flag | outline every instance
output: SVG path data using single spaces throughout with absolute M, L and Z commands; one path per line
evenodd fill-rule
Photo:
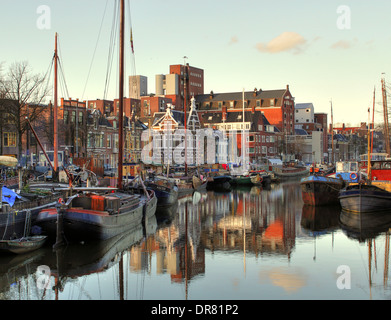
M 130 39 L 132 52 L 134 55 L 134 50 L 133 41 L 132 28 L 131 30 L 131 38 Z

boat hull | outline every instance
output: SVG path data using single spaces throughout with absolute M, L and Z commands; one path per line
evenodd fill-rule
M 223 191 L 229 191 L 231 190 L 231 186 L 230 182 L 232 179 L 232 177 L 228 176 L 217 176 L 212 178 L 214 179 L 210 181 L 209 180 L 207 184 L 207 188 L 208 190 Z
M 375 186 L 367 185 L 352 185 L 354 186 L 349 186 L 341 190 L 339 197 L 340 203 L 343 210 L 353 212 L 377 212 L 389 210 L 391 207 L 391 192 L 381 189 Z
M 231 184 L 234 185 L 253 185 L 253 184 L 252 180 L 250 176 L 242 177 L 238 176 L 240 177 L 235 177 L 231 180 Z
M 174 204 L 177 201 L 178 197 L 178 187 L 174 185 L 175 186 L 166 186 L 153 183 L 149 182 L 144 183 L 146 184 L 147 189 L 153 190 L 155 193 L 157 200 L 157 206 L 159 207 L 166 206 L 170 206 Z
M 22 239 L 8 240 L 1 240 L 0 243 L 0 252 L 7 253 L 23 254 L 26 253 L 36 250 L 42 247 L 44 244 L 47 238 L 46 236 L 30 236 L 32 237 L 20 238 Z
M 301 187 L 302 197 L 304 204 L 315 206 L 334 205 L 339 203 L 339 191 L 343 188 L 345 184 L 342 179 L 324 177 L 322 176 L 308 176 L 310 177 L 303 178 L 300 183 Z
M 76 241 L 86 241 L 105 240 L 130 230 L 134 225 L 141 224 L 144 217 L 149 217 L 155 214 L 157 203 L 157 199 L 153 191 L 150 191 L 152 196 L 149 200 L 140 200 L 137 204 L 133 204 L 128 208 L 121 208 L 119 212 L 113 213 L 106 211 L 87 209 L 76 207 L 66 209 L 63 215 L 63 232 L 66 240 L 71 242 Z M 58 214 L 55 208 L 40 211 L 35 223 L 43 229 L 44 233 L 50 237 L 55 237 L 57 233 L 57 224 Z

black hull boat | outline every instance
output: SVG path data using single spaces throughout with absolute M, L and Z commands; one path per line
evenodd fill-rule
M 155 214 L 157 201 L 154 191 L 148 190 L 148 195 L 140 195 L 118 192 L 103 195 L 90 193 L 80 195 L 72 200 L 69 207 L 63 209 L 62 218 L 63 233 L 66 241 L 84 241 L 105 240 L 127 231 L 134 225 L 139 223 L 141 224 L 144 217 L 149 217 Z M 57 232 L 58 208 L 44 209 L 40 212 L 36 220 L 36 224 L 40 226 L 45 234 L 51 237 L 57 236 Z
M 301 187 L 302 197 L 304 204 L 315 206 L 334 205 L 339 203 L 339 191 L 346 185 L 342 179 L 315 175 L 312 175 L 302 179 L 300 183 Z
M 227 175 L 223 175 L 225 176 L 216 176 L 212 177 L 213 180 L 208 181 L 207 186 L 207 190 L 222 191 L 229 191 L 232 189 L 231 185 L 232 177 Z
M 167 180 L 158 180 L 156 181 L 145 181 L 144 183 L 147 189 L 153 190 L 154 191 L 157 198 L 157 206 L 160 207 L 170 206 L 177 202 L 178 196 L 178 187 L 173 183 Z
M 391 192 L 390 192 L 375 185 L 369 184 L 353 184 L 355 185 L 350 185 L 340 191 L 339 198 L 342 209 L 346 211 L 355 212 L 378 212 L 388 210 L 391 208 Z

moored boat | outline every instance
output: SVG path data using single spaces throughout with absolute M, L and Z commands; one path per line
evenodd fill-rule
M 251 174 L 237 175 L 232 177 L 232 180 L 229 182 L 233 185 L 242 185 L 257 186 L 261 185 L 262 181 L 262 179 L 259 174 L 253 173 Z
M 151 216 L 156 212 L 157 199 L 153 190 L 147 190 L 148 194 L 146 195 L 117 192 L 106 194 L 97 194 L 92 192 L 81 194 L 69 201 L 69 206 L 64 206 L 60 209 L 56 208 L 45 209 L 40 212 L 36 220 L 36 224 L 40 226 L 46 234 L 52 237 L 58 235 L 57 222 L 59 213 L 61 212 L 63 229 L 65 240 L 70 242 L 84 240 L 105 240 L 126 231 L 136 223 L 141 223 L 143 216 Z
M 173 205 L 177 201 L 178 197 L 178 189 L 177 185 L 173 182 L 169 180 L 156 179 L 154 180 L 148 180 L 144 182 L 147 189 L 150 189 L 154 191 L 157 198 L 157 207 L 169 206 Z
M 390 181 L 373 181 L 369 183 L 351 184 L 341 190 L 339 196 L 340 203 L 343 210 L 354 212 L 377 212 L 389 210 L 391 207 L 391 185 Z
M 0 240 L 0 252 L 7 253 L 24 254 L 38 249 L 43 246 L 48 236 L 27 236 L 29 237 L 24 237 L 16 239 L 6 240 Z
M 220 175 L 222 176 L 217 176 L 211 177 L 211 179 L 212 180 L 208 181 L 207 188 L 208 190 L 223 191 L 230 191 L 231 189 L 231 185 L 230 183 L 232 179 L 232 177 L 228 175 Z
M 274 173 L 277 177 L 286 178 L 290 178 L 303 176 L 308 174 L 309 172 L 309 168 L 305 167 L 273 167 L 273 171 Z
M 330 205 L 339 203 L 339 193 L 341 189 L 345 186 L 345 181 L 341 178 L 337 178 L 327 177 L 319 175 L 312 175 L 301 179 L 300 183 L 301 187 L 302 197 L 304 204 L 316 206 Z

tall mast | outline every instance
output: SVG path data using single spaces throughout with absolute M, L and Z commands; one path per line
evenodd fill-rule
M 373 151 L 373 146 L 374 130 L 374 121 L 375 105 L 375 88 L 374 86 L 373 99 L 373 104 L 372 121 L 372 126 L 371 143 L 371 154 Z
M 55 33 L 55 42 L 54 63 L 54 101 L 53 110 L 54 136 L 54 154 L 53 158 L 54 164 L 54 171 L 57 172 L 58 168 L 58 134 L 57 107 L 58 109 L 57 100 L 58 100 L 57 93 L 57 66 L 58 62 L 57 43 L 57 33 Z
M 243 103 L 242 110 L 242 141 L 241 145 L 242 149 L 241 151 L 242 161 L 242 169 L 244 170 L 245 166 L 245 136 L 244 132 L 245 122 L 245 100 L 244 89 L 243 87 L 242 94 L 242 105 Z M 244 171 L 242 172 L 244 175 Z
M 187 98 L 187 93 L 186 80 L 187 76 L 186 69 L 186 62 L 187 56 L 184 56 L 184 68 L 183 72 L 184 80 L 184 119 L 185 137 L 185 175 L 186 177 L 188 173 L 187 158 L 187 126 L 186 122 L 187 108 L 186 102 Z
M 334 154 L 334 148 L 333 131 L 333 116 L 332 101 L 330 101 L 331 105 L 331 132 L 332 148 L 332 152 L 331 163 L 334 164 L 335 157 Z
M 124 0 L 121 0 L 120 7 L 120 42 L 119 65 L 119 139 L 118 162 L 118 176 L 117 187 L 122 189 L 123 165 L 123 113 L 124 81 L 124 10 Z
M 387 101 L 387 97 L 385 85 L 385 80 L 384 77 L 381 81 L 382 83 L 382 87 L 383 105 L 384 125 L 384 135 L 386 151 L 387 154 L 390 155 L 390 140 L 389 133 L 388 116 Z

